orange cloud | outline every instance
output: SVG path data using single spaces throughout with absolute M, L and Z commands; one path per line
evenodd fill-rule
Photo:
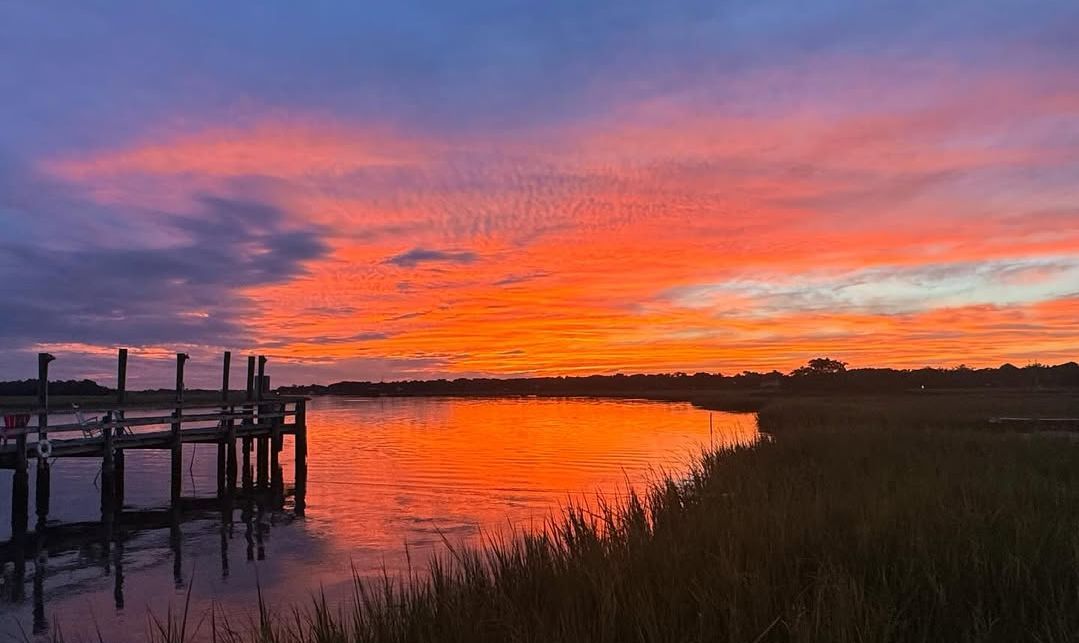
M 857 109 L 837 112 L 813 106 L 739 114 L 703 110 L 675 101 L 630 106 L 606 121 L 572 124 L 553 131 L 467 140 L 431 140 L 364 128 L 266 122 L 252 129 L 208 131 L 50 163 L 48 170 L 122 206 L 143 207 L 155 200 L 138 182 L 152 176 L 183 195 L 236 188 L 228 181 L 252 176 L 273 180 L 272 200 L 297 220 L 322 225 L 332 252 L 292 281 L 243 290 L 253 341 L 291 360 L 323 363 L 354 358 L 433 361 L 440 371 L 508 374 L 792 367 L 819 353 L 839 355 L 857 364 L 914 365 L 1069 359 L 1076 343 L 1073 291 L 1047 288 L 1039 301 L 992 301 L 995 287 L 1044 283 L 1059 274 L 1053 267 L 1025 266 L 995 281 L 973 283 L 988 301 L 943 299 L 936 268 L 1079 257 L 1073 182 L 1042 183 L 1030 177 L 1043 168 L 1074 168 L 1076 149 L 1045 143 L 1053 119 L 1066 118 L 1079 107 L 1079 94 L 1009 78 L 966 81 L 927 105 L 899 108 L 859 96 Z M 924 292 L 924 307 L 899 312 L 834 301 L 828 313 L 729 287 L 700 306 L 671 300 L 669 292 L 704 285 L 771 281 L 796 294 L 807 274 L 872 275 L 883 290 L 887 272 L 925 268 L 908 287 Z M 1015 137 L 1002 136 L 1022 113 Z

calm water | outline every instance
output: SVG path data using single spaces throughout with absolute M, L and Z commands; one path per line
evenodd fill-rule
M 415 567 L 443 547 L 442 540 L 474 542 L 479 534 L 538 526 L 568 500 L 623 495 L 628 485 L 641 486 L 662 470 L 678 475 L 707 443 L 749 438 L 757 431 L 753 415 L 704 412 L 685 404 L 581 399 L 367 399 L 319 398 L 309 403 L 309 477 L 306 516 L 295 517 L 290 496 L 281 508 L 270 501 L 239 501 L 230 509 L 209 501 L 205 511 L 186 513 L 183 522 L 170 524 L 167 512 L 140 511 L 167 506 L 169 457 L 166 451 L 128 452 L 125 519 L 111 543 L 100 523 L 99 496 L 93 484 L 99 462 L 66 458 L 53 465 L 50 523 L 41 552 L 26 559 L 23 583 L 16 580 L 13 547 L 4 547 L 0 611 L 0 639 L 47 638 L 58 622 L 67 640 L 95 639 L 94 621 L 109 641 L 143 641 L 149 611 L 159 615 L 182 609 L 187 589 L 192 588 L 192 627 L 214 603 L 241 622 L 252 615 L 257 580 L 272 606 L 290 606 L 323 589 L 332 602 L 349 597 L 352 573 L 369 574 L 404 568 L 406 544 Z M 184 496 L 214 496 L 216 448 L 185 446 Z M 0 473 L 1 542 L 10 539 L 10 471 Z M 292 480 L 291 438 L 287 438 L 282 460 L 286 481 Z M 54 525 L 86 521 L 79 530 Z

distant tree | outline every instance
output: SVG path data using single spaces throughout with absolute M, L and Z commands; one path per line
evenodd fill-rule
M 49 382 L 49 391 L 50 395 L 67 396 L 87 396 L 108 395 L 111 390 L 88 379 L 82 380 L 55 380 Z M 33 396 L 37 394 L 37 380 L 27 379 L 28 380 L 0 382 L 0 396 Z
M 791 375 L 795 377 L 818 376 L 828 376 L 837 375 L 846 372 L 847 363 L 845 362 L 828 358 L 815 358 L 810 360 L 807 364 L 792 371 Z

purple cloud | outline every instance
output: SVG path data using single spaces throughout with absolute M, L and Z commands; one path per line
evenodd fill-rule
M 417 247 L 386 259 L 384 263 L 407 268 L 412 268 L 424 263 L 445 263 L 468 264 L 472 263 L 478 258 L 475 253 L 468 251 L 445 251 L 421 248 Z

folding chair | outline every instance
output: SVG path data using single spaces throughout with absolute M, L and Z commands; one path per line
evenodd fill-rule
M 72 406 L 75 417 L 82 430 L 84 437 L 95 437 L 101 434 L 100 423 L 98 416 L 86 418 L 80 409 L 79 405 L 73 403 Z

